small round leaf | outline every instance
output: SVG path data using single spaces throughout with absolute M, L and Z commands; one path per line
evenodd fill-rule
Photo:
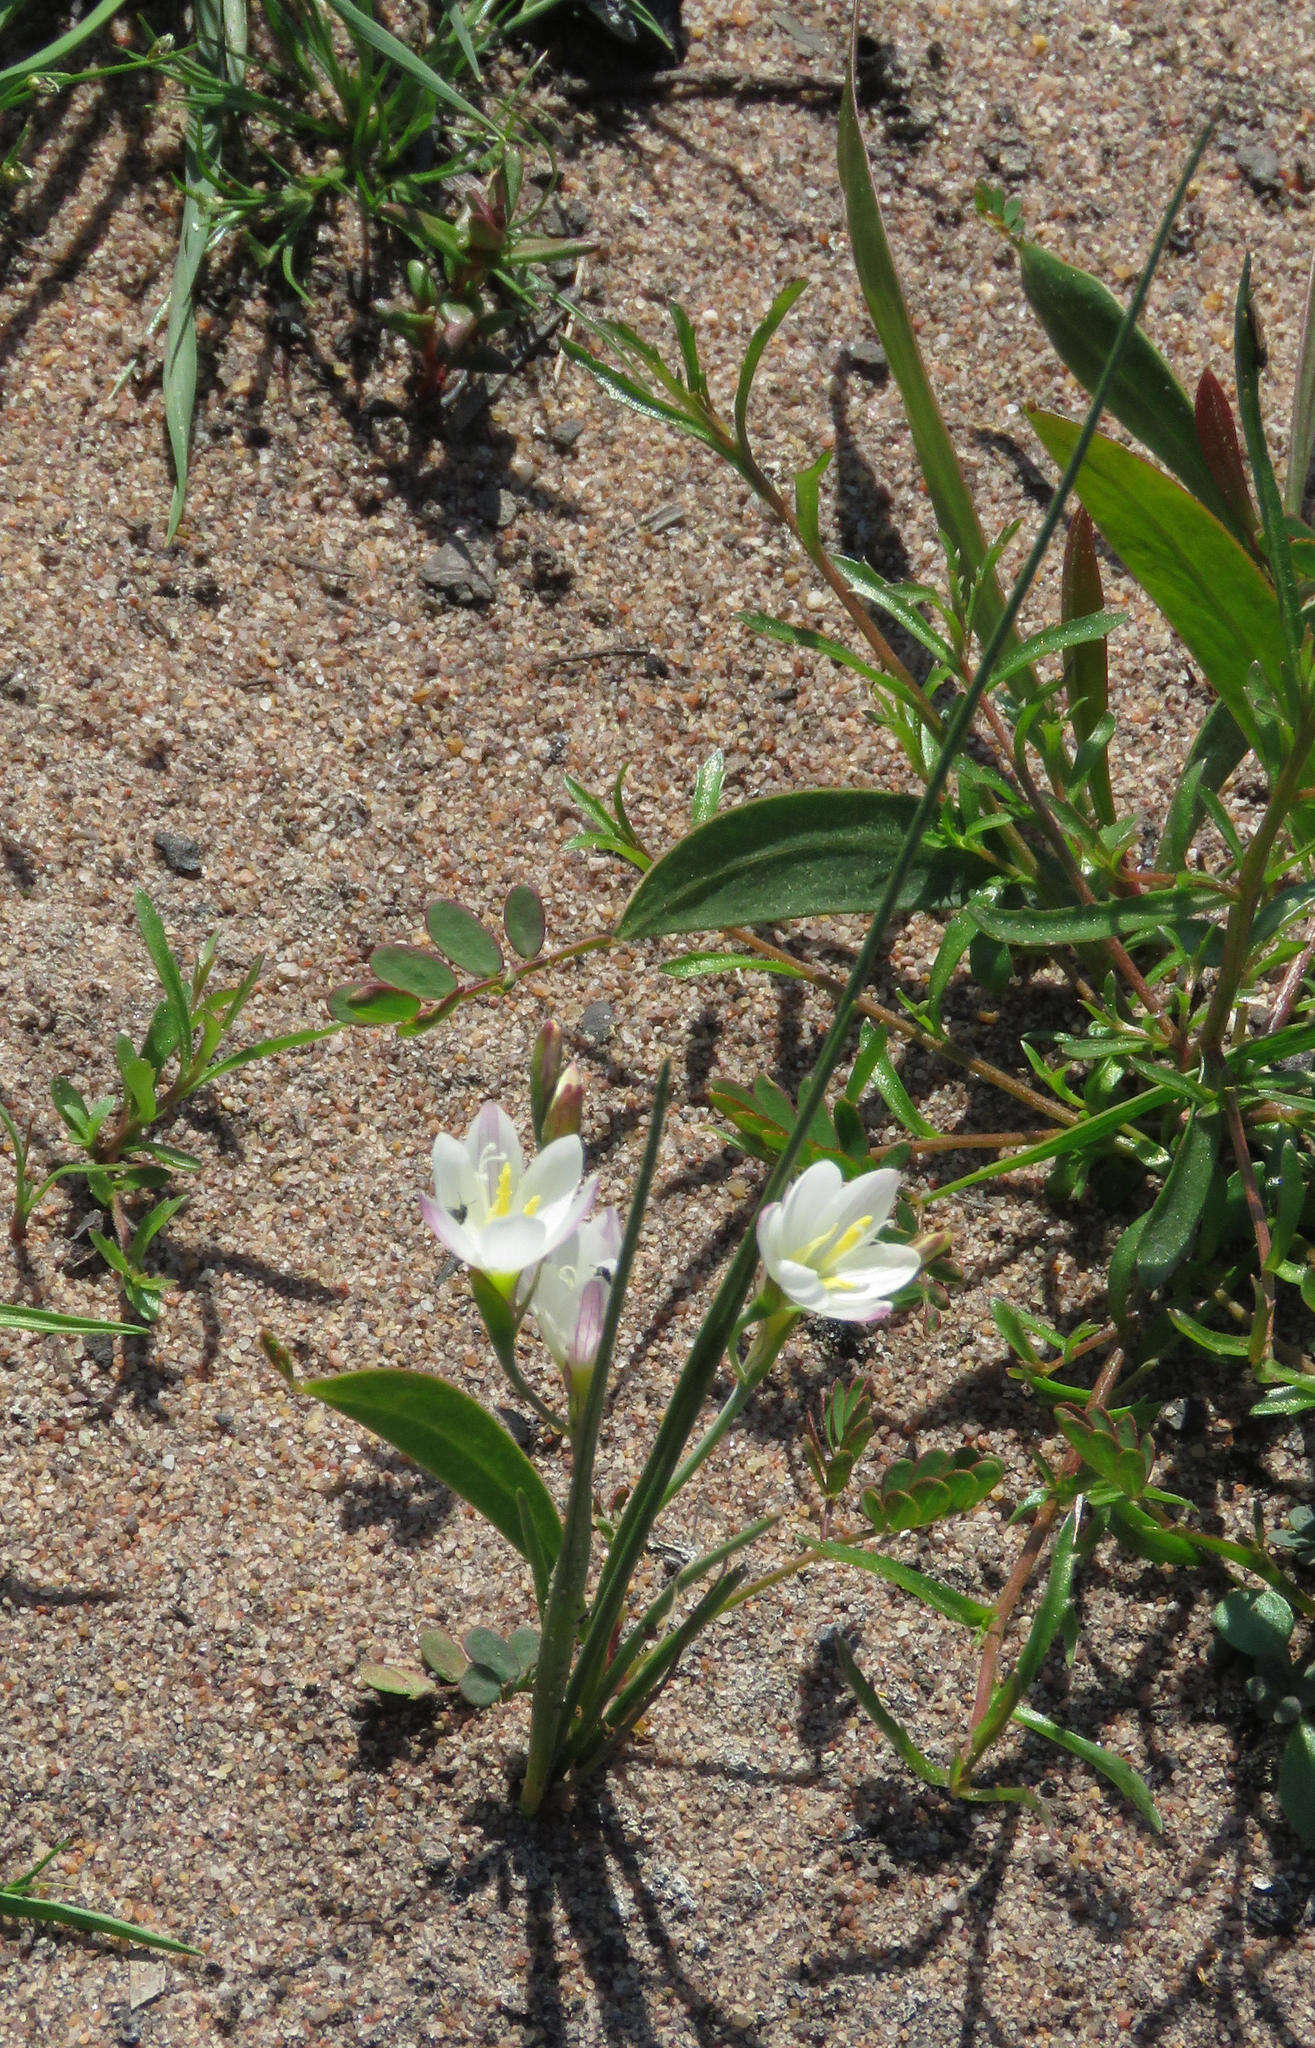
M 411 994 L 374 981 L 337 988 L 328 997 L 327 1006 L 332 1017 L 343 1025 L 378 1026 L 406 1022 L 416 1015 L 420 1006 L 417 998 Z
M 413 1702 L 436 1697 L 436 1688 L 431 1681 L 420 1674 L 390 1666 L 368 1663 L 360 1667 L 358 1674 L 360 1682 L 381 1695 Z
M 502 971 L 502 953 L 497 943 L 473 914 L 457 903 L 440 900 L 430 904 L 426 914 L 426 924 L 434 945 L 456 966 L 466 972 L 485 978 L 496 976 Z
M 447 1633 L 438 1629 L 422 1631 L 419 1640 L 420 1656 L 428 1671 L 443 1683 L 449 1685 L 457 1685 L 468 1666 L 469 1660 L 460 1645 Z
M 503 1687 L 497 1675 L 483 1665 L 472 1663 L 462 1675 L 458 1683 L 458 1689 L 463 1699 L 473 1708 L 482 1709 L 497 1703 L 501 1699 Z
M 518 955 L 527 960 L 534 959 L 542 951 L 546 929 L 544 906 L 538 892 L 528 885 L 518 884 L 510 890 L 504 906 L 504 927 L 509 944 Z
M 391 988 L 407 992 L 427 1002 L 440 1002 L 456 990 L 457 982 L 449 967 L 428 948 L 403 945 L 382 945 L 374 950 L 369 962 L 372 975 Z

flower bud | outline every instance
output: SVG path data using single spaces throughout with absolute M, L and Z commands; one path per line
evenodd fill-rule
M 561 1137 L 578 1135 L 581 1123 L 584 1087 L 583 1077 L 577 1066 L 573 1063 L 566 1068 L 554 1091 L 543 1121 L 543 1141 L 545 1145 Z
M 534 1044 L 530 1062 L 530 1097 L 532 1121 L 536 1142 L 542 1143 L 544 1120 L 561 1076 L 563 1060 L 563 1034 L 557 1020 L 550 1019 L 543 1026 Z

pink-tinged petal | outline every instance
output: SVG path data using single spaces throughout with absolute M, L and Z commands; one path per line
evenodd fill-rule
M 468 1212 L 477 1199 L 480 1184 L 465 1146 L 447 1133 L 440 1133 L 434 1143 L 431 1158 L 435 1195 L 442 1206 L 453 1212 Z
M 922 1262 L 912 1247 L 878 1241 L 864 1244 L 838 1260 L 832 1270 L 834 1275 L 856 1280 L 870 1279 L 874 1285 L 880 1284 L 886 1294 L 893 1294 L 916 1277 Z
M 901 1179 L 900 1173 L 892 1169 L 879 1169 L 860 1176 L 843 1187 L 836 1196 L 827 1219 L 828 1225 L 836 1237 L 843 1236 L 844 1232 L 863 1217 L 871 1218 L 871 1236 L 882 1227 L 890 1214 Z
M 611 1268 L 620 1250 L 624 1233 L 619 1213 L 614 1207 L 609 1206 L 580 1226 L 578 1259 L 582 1266 L 592 1269 Z
M 593 1278 L 585 1287 L 581 1296 L 568 1359 L 571 1370 L 577 1372 L 594 1368 L 601 1340 L 609 1292 L 606 1282 Z
M 556 1204 L 570 1199 L 581 1180 L 584 1166 L 583 1147 L 578 1136 L 570 1135 L 554 1141 L 535 1156 L 519 1185 L 518 1198 L 522 1209 L 535 1200 L 539 1212 L 551 1210 Z
M 513 1274 L 543 1259 L 550 1246 L 546 1245 L 543 1225 L 536 1219 L 513 1214 L 491 1220 L 479 1231 L 479 1267 L 490 1274 L 503 1275 Z
M 474 1234 L 462 1225 L 439 1203 L 427 1196 L 421 1196 L 419 1205 L 423 1219 L 436 1237 L 454 1257 L 470 1267 L 480 1264 L 479 1244 Z
M 819 1308 L 816 1312 L 830 1319 L 850 1323 L 872 1324 L 887 1319 L 891 1312 L 889 1301 L 882 1297 L 876 1297 L 862 1291 L 854 1294 L 830 1293 L 825 1306 Z
M 482 1104 L 469 1129 L 466 1140 L 467 1152 L 486 1189 L 489 1203 L 497 1198 L 503 1165 L 510 1164 L 512 1189 L 518 1185 L 523 1167 L 523 1153 L 514 1125 L 498 1104 L 490 1101 Z

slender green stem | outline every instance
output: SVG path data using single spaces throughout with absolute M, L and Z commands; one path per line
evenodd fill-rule
M 607 1379 L 626 1291 L 654 1173 L 670 1089 L 669 1062 L 659 1074 L 649 1132 L 611 1288 L 593 1373 L 573 1441 L 573 1468 L 561 1548 L 551 1582 L 533 1691 L 529 1751 L 521 1801 L 522 1810 L 529 1818 L 537 1813 L 557 1768 L 562 1729 L 568 1725 L 566 1694 L 572 1654 L 589 1570 L 593 1517 L 592 1479 L 598 1437 L 604 1413 Z

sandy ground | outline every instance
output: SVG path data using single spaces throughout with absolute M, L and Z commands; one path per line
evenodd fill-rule
M 847 1628 L 893 1703 L 945 1757 L 972 1697 L 972 1663 L 952 1631 L 865 1581 L 801 1582 L 722 1629 L 659 1704 L 650 1740 L 591 1802 L 527 1829 L 507 1801 L 526 1703 L 481 1719 L 371 1709 L 352 1676 L 362 1657 L 410 1657 L 417 1624 L 514 1626 L 530 1596 L 509 1553 L 444 1492 L 270 1379 L 256 1345 L 264 1323 L 323 1366 L 413 1363 L 497 1398 L 472 1314 L 417 1216 L 429 1142 L 496 1095 L 524 1122 L 524 1059 L 543 1010 L 528 995 L 412 1045 L 360 1033 L 235 1077 L 176 1128 L 206 1163 L 164 1253 L 174 1285 L 155 1339 L 126 1352 L 8 1337 L 0 1361 L 0 1858 L 12 1869 L 64 1836 L 63 1893 L 195 1939 L 205 1956 L 149 1976 L 118 1947 L 6 1930 L 0 2020 L 5 2044 L 540 2044 L 795 2048 L 795 2044 L 1309 2044 L 1312 1868 L 1281 1824 L 1237 1679 L 1213 1667 L 1206 1608 L 1159 1571 L 1098 1564 L 1086 1576 L 1078 1663 L 1047 1673 L 1041 1703 L 1132 1757 L 1151 1782 L 1167 1823 L 1160 1841 L 1057 1754 L 1013 1753 L 1054 1819 L 945 1808 L 907 1779 L 838 1692 L 826 1631 Z M 741 607 L 805 606 L 808 582 L 735 482 L 545 357 L 463 438 L 440 440 L 408 410 L 400 351 L 357 366 L 331 250 L 305 331 L 220 271 L 212 292 L 189 516 L 180 546 L 161 546 L 167 484 L 158 383 L 111 390 L 167 285 L 176 220 L 174 133 L 122 95 L 41 115 L 35 173 L 0 235 L 0 993 L 0 1086 L 52 1149 L 51 1073 L 108 1086 L 114 1028 L 140 1028 L 151 998 L 130 893 L 144 882 L 183 948 L 216 929 L 225 968 L 268 955 L 254 1028 L 296 1029 L 382 938 L 419 936 L 426 901 L 450 894 L 493 916 L 513 880 L 537 880 L 561 940 L 595 929 L 625 897 L 613 870 L 561 850 L 575 824 L 562 773 L 599 787 L 629 760 L 637 823 L 656 844 L 679 830 L 695 766 L 720 742 L 733 799 L 810 782 L 896 780 L 894 757 L 838 674 L 745 635 Z M 1311 15 L 1274 4 L 974 5 L 885 9 L 929 131 L 914 144 L 871 113 L 878 183 L 949 419 L 993 526 L 1034 516 L 1025 402 L 1074 402 L 969 195 L 994 158 L 1051 244 L 1126 286 L 1201 114 L 1222 92 L 1225 122 L 1155 291 L 1151 327 L 1186 379 L 1227 364 L 1231 296 L 1245 243 L 1266 305 L 1282 439 L 1315 176 Z M 603 240 L 588 277 L 601 305 L 657 333 L 668 294 L 684 299 L 724 389 L 752 324 L 788 277 L 814 279 L 758 382 L 761 445 L 784 466 L 835 443 L 829 530 L 919 573 L 935 543 L 893 396 L 846 353 L 867 333 L 844 250 L 831 103 L 784 87 L 741 97 L 721 86 L 568 114 L 563 184 Z M 810 997 L 664 981 L 655 948 L 566 970 L 546 990 L 591 1078 L 585 1132 L 609 1196 L 624 1200 L 660 1059 L 674 1058 L 679 1086 L 628 1327 L 604 1484 L 633 1473 L 756 1170 L 725 1151 L 703 1099 L 709 1074 L 796 1077 L 825 1015 Z M 1064 1316 L 1085 1302 L 1092 1249 L 1113 1224 L 1092 1206 L 1058 1216 L 1023 1192 L 962 1205 L 953 1219 L 967 1286 L 934 1336 L 910 1322 L 854 1347 L 802 1338 L 744 1438 L 670 1521 L 674 1544 L 730 1530 L 749 1511 L 802 1511 L 801 1414 L 851 1357 L 871 1366 L 882 1425 L 873 1457 L 974 1436 L 1001 1447 L 1017 1498 L 1031 1423 L 988 1317 L 992 1294 Z M 1203 707 L 1180 656 L 1143 612 L 1116 659 L 1126 792 L 1153 811 Z M 1246 1392 L 1218 1383 L 1164 1464 L 1164 1479 L 1228 1515 L 1303 1478 L 1302 1453 L 1245 1425 Z M 688 9 L 692 73 L 835 74 L 842 8 L 792 0 L 793 34 L 770 9 L 707 0 Z M 82 1212 L 53 1200 L 33 1228 L 26 1265 L 0 1259 L 0 1295 L 89 1310 L 112 1298 L 71 1231 Z M 1012 1541 L 996 1508 L 908 1550 L 965 1587 L 1000 1584 Z M 494 599 L 483 611 L 446 606 L 421 572 L 458 535 L 491 562 Z M 914 1061 L 909 1077 L 945 1118 L 995 1114 L 944 1072 Z M 154 843 L 162 831 L 199 842 L 200 875 L 171 873 Z M 1236 159 L 1269 143 L 1287 184 L 1267 197 Z M 926 954 L 926 931 L 897 943 L 890 983 Z M 610 1036 L 579 1028 L 596 1002 L 611 1004 Z

